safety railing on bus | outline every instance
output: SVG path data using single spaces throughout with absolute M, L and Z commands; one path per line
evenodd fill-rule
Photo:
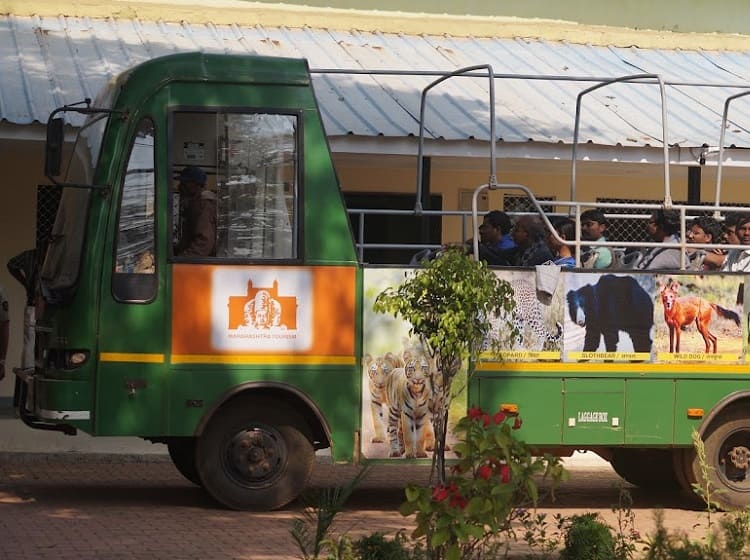
M 671 209 L 679 215 L 680 229 L 679 242 L 635 241 L 613 238 L 602 241 L 591 241 L 582 239 L 579 233 L 574 240 L 563 240 L 555 232 L 553 222 L 556 218 L 570 217 L 579 223 L 582 212 L 593 207 L 601 210 L 607 220 L 627 220 L 632 222 L 634 227 L 641 227 L 645 232 L 647 222 L 656 211 L 665 209 L 662 203 L 623 203 L 586 201 L 539 201 L 528 187 L 518 184 L 497 183 L 493 188 L 522 192 L 528 199 L 531 210 L 526 212 L 506 212 L 514 220 L 523 215 L 539 216 L 548 232 L 560 243 L 573 247 L 577 256 L 577 266 L 581 265 L 580 256 L 584 247 L 606 247 L 625 250 L 643 250 L 656 247 L 679 249 L 684 256 L 689 250 L 702 249 L 706 250 L 719 249 L 747 249 L 748 246 L 718 243 L 690 243 L 686 234 L 687 225 L 692 219 L 712 213 L 750 212 L 750 206 L 738 206 L 674 204 Z M 474 221 L 471 212 L 463 210 L 424 210 L 420 213 L 410 210 L 358 209 L 347 209 L 350 215 L 357 218 L 358 227 L 355 233 L 355 243 L 359 260 L 364 261 L 365 250 L 397 250 L 412 251 L 415 255 L 424 250 L 438 250 L 448 245 L 465 243 L 473 234 L 474 230 L 469 224 Z M 393 243 L 367 242 L 367 229 L 368 217 L 383 216 L 425 217 L 460 221 L 460 239 L 442 240 L 438 243 L 424 243 L 407 240 Z M 489 185 L 480 185 L 477 190 L 489 189 Z M 686 261 L 683 256 L 682 269 L 686 268 Z M 477 220 L 485 212 L 477 212 Z

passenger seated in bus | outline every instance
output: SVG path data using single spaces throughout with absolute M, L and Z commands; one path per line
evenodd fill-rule
M 736 234 L 736 225 L 738 220 L 741 216 L 741 213 L 736 212 L 726 213 L 722 227 L 722 232 L 719 238 L 721 243 L 733 245 L 741 244 Z M 707 252 L 704 258 L 704 264 L 708 264 L 710 270 L 721 269 L 728 253 L 728 249 L 723 251 Z
M 511 235 L 512 224 L 509 216 L 504 212 L 494 209 L 485 215 L 479 229 L 480 240 L 479 245 L 479 257 L 491 265 L 510 265 L 518 249 Z M 470 252 L 472 243 L 470 239 L 466 244 Z
M 698 243 L 703 244 L 720 243 L 722 238 L 722 228 L 718 221 L 711 217 L 707 216 L 700 216 L 693 219 L 690 223 L 686 231 L 686 241 L 689 243 Z M 694 270 L 715 270 L 721 267 L 725 258 L 726 252 L 719 249 L 694 249 L 686 248 L 687 264 L 687 268 Z
M 742 216 L 742 213 L 738 212 L 731 212 L 726 215 L 723 224 L 723 238 L 725 243 L 732 245 L 740 244 L 740 242 L 736 232 L 737 223 Z
M 647 234 L 654 242 L 665 243 L 678 243 L 680 239 L 678 234 L 680 229 L 680 215 L 676 210 L 656 210 L 650 217 L 647 226 Z M 636 264 L 635 268 L 652 270 L 659 269 L 681 269 L 681 252 L 679 248 L 663 247 L 652 247 L 644 252 Z
M 583 212 L 580 217 L 581 227 L 581 236 L 582 240 L 602 242 L 607 241 L 605 233 L 609 225 L 608 221 L 601 210 L 597 209 L 590 209 Z M 581 259 L 581 265 L 586 268 L 604 269 L 612 267 L 614 258 L 612 249 L 608 247 L 598 246 L 596 247 L 586 247 L 582 248 Z
M 554 256 L 546 243 L 546 232 L 544 224 L 538 216 L 524 215 L 519 218 L 514 227 L 512 233 L 514 241 L 518 247 L 518 251 L 515 256 L 511 264 L 515 266 L 522 266 L 527 267 L 540 265 L 553 260 Z
M 552 252 L 554 256 L 553 264 L 563 267 L 575 267 L 576 263 L 575 254 L 575 247 L 561 243 L 555 239 L 551 232 L 548 232 L 546 240 L 549 248 Z M 575 240 L 575 223 L 572 219 L 566 218 L 559 218 L 553 221 L 553 226 L 558 236 L 565 241 Z
M 193 256 L 202 257 L 215 255 L 216 237 L 216 220 L 217 216 L 216 197 L 213 192 L 205 190 L 206 174 L 199 166 L 185 166 L 180 174 L 178 187 L 180 196 L 179 239 L 175 247 L 175 256 Z
M 746 272 L 750 271 L 750 248 L 748 249 L 731 249 L 728 253 L 721 270 L 725 271 L 742 272 Z M 741 214 L 737 220 L 736 225 L 736 234 L 740 245 L 750 245 L 750 214 Z

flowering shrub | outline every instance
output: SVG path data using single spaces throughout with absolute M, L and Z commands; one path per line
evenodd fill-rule
M 453 448 L 459 459 L 452 467 L 445 483 L 428 488 L 409 484 L 406 490 L 406 501 L 399 509 L 404 516 L 416 514 L 417 526 L 412 536 L 416 538 L 425 538 L 430 557 L 451 560 L 467 559 L 479 554 L 486 546 L 496 546 L 499 539 L 508 544 L 513 538 L 512 522 L 527 506 L 535 506 L 539 499 L 537 476 L 550 477 L 552 491 L 568 476 L 558 458 L 547 455 L 540 457 L 533 456 L 531 448 L 514 436 L 514 432 L 522 426 L 521 417 L 501 411 L 491 414 L 474 406 L 455 426 L 454 431 L 460 440 Z

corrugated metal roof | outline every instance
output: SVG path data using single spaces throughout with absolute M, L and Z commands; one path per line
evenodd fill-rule
M 646 50 L 637 48 L 602 47 L 521 39 L 454 38 L 443 36 L 410 36 L 311 29 L 274 28 L 63 17 L 20 17 L 0 16 L 0 120 L 17 124 L 44 123 L 53 108 L 92 96 L 111 77 L 132 65 L 157 56 L 184 51 L 247 53 L 308 58 L 311 68 L 419 71 L 451 71 L 471 65 L 490 64 L 496 74 L 547 75 L 578 77 L 612 77 L 644 73 L 660 74 L 666 82 L 726 84 L 734 88 L 678 85 L 668 87 L 669 143 L 684 146 L 717 145 L 725 97 L 750 86 L 750 53 Z M 417 134 L 421 89 L 436 77 L 425 75 L 328 74 L 314 74 L 314 82 L 327 132 L 331 137 L 348 135 L 398 137 Z M 576 93 L 593 83 L 502 78 L 496 83 L 497 137 L 506 142 L 570 143 L 572 139 Z M 581 141 L 602 145 L 645 146 L 662 145 L 658 88 L 653 85 L 619 84 L 598 90 L 584 101 Z M 463 78 L 447 81 L 434 90 L 426 120 L 427 137 L 455 140 L 489 139 L 487 78 Z M 750 98 L 733 106 L 726 144 L 750 148 Z

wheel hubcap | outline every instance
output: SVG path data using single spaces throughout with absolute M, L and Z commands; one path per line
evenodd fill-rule
M 286 460 L 286 447 L 280 434 L 271 428 L 254 428 L 238 432 L 229 443 L 227 450 L 225 466 L 234 479 L 243 486 L 252 487 L 265 486 L 273 482 L 274 478 L 279 475 Z
M 750 451 L 747 447 L 739 446 L 732 449 L 729 453 L 729 457 L 731 461 L 733 466 L 739 469 L 747 469 L 748 465 L 750 461 Z
M 750 481 L 747 476 L 747 470 L 750 465 L 750 449 L 748 446 L 748 437 L 750 433 L 743 431 L 738 431 L 726 438 L 720 449 L 718 474 L 731 486 L 737 490 L 744 491 L 750 490 Z

